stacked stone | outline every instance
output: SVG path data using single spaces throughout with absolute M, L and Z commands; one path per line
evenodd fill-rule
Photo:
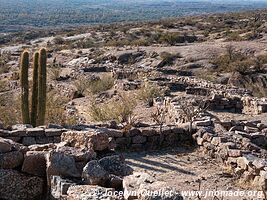
M 10 139 L 0 138 L 0 198 L 13 200 L 18 199 L 41 199 L 51 194 L 53 198 L 58 199 L 66 195 L 69 187 L 80 184 L 82 182 L 86 184 L 92 179 L 97 178 L 99 172 L 94 170 L 89 172 L 86 167 L 92 160 L 96 159 L 96 152 L 101 153 L 110 150 L 110 143 L 108 135 L 94 130 L 80 132 L 69 131 L 62 134 L 60 143 L 36 144 L 27 146 L 17 143 Z M 110 183 L 114 184 L 118 182 L 122 185 L 121 177 L 130 173 L 128 170 L 126 174 L 127 167 L 122 159 L 119 156 L 110 158 L 103 158 L 97 161 L 110 174 L 105 180 L 105 184 Z M 116 174 L 115 171 L 119 169 L 125 170 L 125 174 Z M 48 187 L 48 192 L 43 189 Z M 48 186 L 44 187 L 45 183 Z M 115 169 L 111 167 L 116 167 Z
M 220 95 L 214 94 L 208 102 L 209 108 L 207 109 L 219 111 L 221 110 L 224 111 L 226 110 L 231 111 L 235 113 L 241 113 L 243 108 L 243 102 L 242 102 L 240 97 L 236 96 L 225 97 L 224 95 Z
M 257 115 L 259 114 L 266 113 L 267 111 L 267 102 L 266 98 L 262 98 L 248 97 L 244 97 L 242 98 L 244 106 L 243 113 L 246 114 L 253 114 Z
M 40 127 L 33 128 L 29 125 L 16 125 L 12 127 L 12 130 L 1 130 L 0 128 L 0 137 L 11 139 L 16 142 L 21 143 L 26 146 L 37 144 L 57 143 L 60 142 L 60 137 L 62 133 L 67 130 L 63 129 L 48 128 Z
M 267 164 L 266 160 L 267 156 L 267 139 L 266 134 L 267 130 L 267 126 L 263 124 L 259 121 L 233 121 L 229 122 L 224 122 L 221 124 L 216 124 L 215 127 L 203 127 L 198 130 L 193 136 L 197 142 L 198 145 L 203 149 L 204 153 L 209 155 L 217 159 L 232 169 L 233 173 L 238 177 L 245 182 L 252 185 L 254 188 L 267 191 Z M 222 131 L 218 131 L 219 128 Z

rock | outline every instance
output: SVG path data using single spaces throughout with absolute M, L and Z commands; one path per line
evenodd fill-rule
M 0 168 L 5 169 L 13 169 L 22 165 L 23 161 L 23 153 L 22 153 L 18 151 L 11 151 L 13 152 L 1 153 L 0 156 Z
M 22 143 L 23 145 L 28 146 L 36 144 L 36 140 L 35 137 L 23 137 Z
M 109 179 L 107 185 L 108 188 L 113 188 L 117 190 L 121 190 L 122 189 L 122 185 L 123 179 L 120 177 L 113 175 L 109 175 Z
M 2 138 L 0 138 L 0 153 L 5 153 L 11 151 L 13 147 L 12 143 L 14 143 L 10 141 L 10 140 Z
M 147 138 L 143 136 L 139 135 L 135 136 L 132 138 L 132 143 L 135 144 L 142 144 L 146 142 L 147 140 Z
M 26 135 L 29 137 L 33 137 L 44 136 L 45 134 L 45 132 L 43 128 L 39 128 L 37 127 L 35 128 L 27 128 L 26 131 Z
M 61 136 L 61 135 L 63 131 L 62 129 L 50 128 L 46 129 L 45 130 L 45 136 L 50 137 L 57 136 Z
M 242 154 L 241 150 L 231 149 L 229 149 L 228 152 L 228 156 L 231 157 L 238 157 L 242 156 Z
M 242 169 L 245 169 L 246 170 L 248 166 L 248 165 L 252 165 L 253 162 L 258 159 L 258 158 L 254 156 L 251 154 L 246 154 L 248 155 L 243 155 L 243 156 L 238 158 L 237 161 L 238 166 Z
M 42 177 L 46 176 L 46 159 L 45 159 L 47 152 L 39 151 L 28 151 L 24 157 L 24 161 L 22 167 L 22 172 L 28 173 L 29 174 L 38 176 Z
M 48 124 L 47 127 L 49 129 L 63 129 L 63 126 L 55 124 Z
M 140 57 L 144 56 L 144 52 L 134 52 L 130 53 L 124 53 L 118 56 L 118 62 L 121 64 L 127 64 L 131 61 L 132 62 L 136 62 L 136 60 L 139 56 Z
M 262 168 L 267 167 L 267 161 L 263 159 L 257 159 L 252 162 L 253 167 L 254 165 L 256 169 L 264 169 Z
M 74 186 L 70 186 L 67 192 L 67 200 L 120 200 L 122 199 L 118 196 L 117 196 L 113 193 L 116 191 L 112 188 L 106 188 L 98 186 L 88 185 L 78 185 Z M 121 194 L 122 196 L 122 192 L 120 192 Z
M 55 199 L 61 199 L 67 196 L 67 192 L 70 186 L 72 186 L 76 185 L 75 183 L 67 179 L 63 179 L 59 176 L 52 176 L 51 185 L 51 196 Z
M 58 146 L 56 150 L 58 152 L 60 152 L 66 155 L 72 156 L 74 158 L 75 162 L 86 162 L 86 163 L 96 157 L 96 153 L 91 149 L 83 149 L 74 147 L 62 146 Z
M 14 137 L 25 137 L 26 135 L 26 130 L 13 130 L 9 132 L 9 136 Z
M 212 125 L 212 121 L 209 119 L 208 119 L 201 121 L 197 121 L 193 122 L 193 126 L 211 126 Z
M 43 181 L 41 178 L 32 176 L 28 176 L 13 170 L 6 170 L 0 169 L 0 195 L 1 199 L 16 200 L 31 200 L 42 199 L 43 195 Z
M 107 181 L 108 181 L 109 173 L 101 166 L 97 160 L 94 160 L 87 163 L 83 170 L 82 176 L 84 183 L 91 185 L 96 185 L 105 186 Z
M 245 126 L 244 128 L 244 132 L 245 131 L 248 133 L 252 133 L 259 132 L 259 129 L 257 127 L 253 127 Z
M 32 151 L 46 151 L 54 149 L 56 149 L 57 146 L 54 144 L 51 143 L 47 144 L 36 144 L 28 146 L 29 150 Z
M 204 139 L 200 137 L 197 137 L 197 143 L 200 147 L 201 146 L 203 145 Z
M 115 156 L 108 156 L 101 159 L 99 161 L 100 166 L 104 168 L 108 173 L 119 176 L 125 176 L 129 175 L 133 172 L 132 168 L 127 165 L 122 157 L 117 155 L 113 155 Z
M 92 149 L 96 151 L 101 151 L 109 148 L 109 138 L 107 134 L 103 132 L 92 129 L 93 130 L 87 131 L 70 131 L 66 132 L 61 135 L 61 140 L 68 143 L 73 147 L 84 148 Z
M 48 180 L 48 185 L 50 185 L 51 178 L 53 175 L 67 177 L 75 177 L 77 178 L 81 176 L 79 173 L 77 168 L 76 167 L 74 158 L 71 156 L 65 155 L 62 153 L 61 153 L 53 151 L 51 152 L 49 152 L 46 157 L 46 167 L 47 165 L 46 171 Z
M 141 135 L 146 136 L 152 136 L 157 134 L 156 130 L 150 127 L 145 127 L 141 129 Z
M 12 125 L 12 130 L 26 130 L 28 128 L 33 128 L 32 125 L 28 124 L 15 124 L 17 125 Z
M 123 136 L 123 132 L 119 130 L 114 129 L 102 128 L 100 130 L 106 133 L 109 137 L 114 137 L 112 138 L 117 137 L 115 138 L 122 137 Z
M 227 139 L 226 138 L 218 137 L 213 137 L 212 142 L 211 140 L 211 144 L 216 145 L 216 146 L 224 142 L 227 142 Z

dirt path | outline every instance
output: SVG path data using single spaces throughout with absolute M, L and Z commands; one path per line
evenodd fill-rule
M 177 149 L 175 150 L 169 150 L 157 152 L 144 153 L 129 153 L 125 154 L 126 160 L 127 162 L 135 171 L 148 173 L 153 176 L 158 180 L 168 182 L 170 187 L 174 187 L 180 191 L 198 191 L 200 186 L 200 191 L 203 191 L 201 198 L 193 197 L 185 197 L 185 199 L 217 199 L 211 192 L 209 197 L 204 197 L 207 190 L 212 192 L 217 191 L 235 191 L 242 190 L 234 177 L 224 169 L 222 165 L 215 160 L 209 158 L 198 150 L 193 150 Z M 243 200 L 262 199 L 257 196 L 249 197 L 247 194 L 246 197 L 228 197 L 224 196 L 223 200 L 232 199 L 240 200 L 245 199 Z M 219 200 L 222 200 L 220 196 Z

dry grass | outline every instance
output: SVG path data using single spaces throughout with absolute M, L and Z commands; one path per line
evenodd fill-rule
M 145 83 L 142 87 L 138 92 L 138 98 L 148 104 L 152 106 L 153 102 L 153 99 L 158 97 L 162 97 L 164 94 L 163 95 L 163 91 L 160 90 L 160 88 L 154 85 L 149 83 Z
M 96 94 L 103 92 L 110 89 L 114 86 L 114 78 L 110 75 L 105 75 L 98 79 L 94 80 L 90 80 L 85 78 L 80 78 L 74 82 L 74 86 L 75 86 L 80 97 L 81 96 L 85 96 L 89 93 Z
M 48 124 L 50 123 L 64 125 L 73 125 L 77 123 L 75 117 L 71 117 L 67 115 L 65 108 L 66 104 L 66 103 L 70 100 L 61 96 L 57 95 L 55 91 L 52 91 L 48 93 L 47 103 L 46 110 L 46 123 Z
M 1 113 L 0 117 L 0 121 L 5 127 L 14 125 L 15 124 L 21 123 L 21 117 L 20 100 L 18 95 L 5 94 L 0 96 L 0 113 Z
M 121 94 L 117 99 L 114 99 L 109 102 L 105 104 L 98 104 L 93 100 L 90 106 L 89 110 L 91 118 L 95 121 L 105 121 L 114 120 L 120 123 L 130 121 L 128 120 L 132 118 L 134 108 L 136 107 L 136 99 L 131 96 L 129 96 L 125 94 Z

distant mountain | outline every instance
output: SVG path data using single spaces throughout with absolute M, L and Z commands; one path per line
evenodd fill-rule
M 264 8 L 267 8 L 267 0 L 183 0 L 45 0 L 0 0 L 0 30 L 7 30 L 7 27 L 30 26 L 40 27 L 49 26 L 60 26 L 84 24 L 107 23 L 129 21 L 152 20 L 156 20 L 164 18 L 198 14 L 211 13 L 235 11 Z

